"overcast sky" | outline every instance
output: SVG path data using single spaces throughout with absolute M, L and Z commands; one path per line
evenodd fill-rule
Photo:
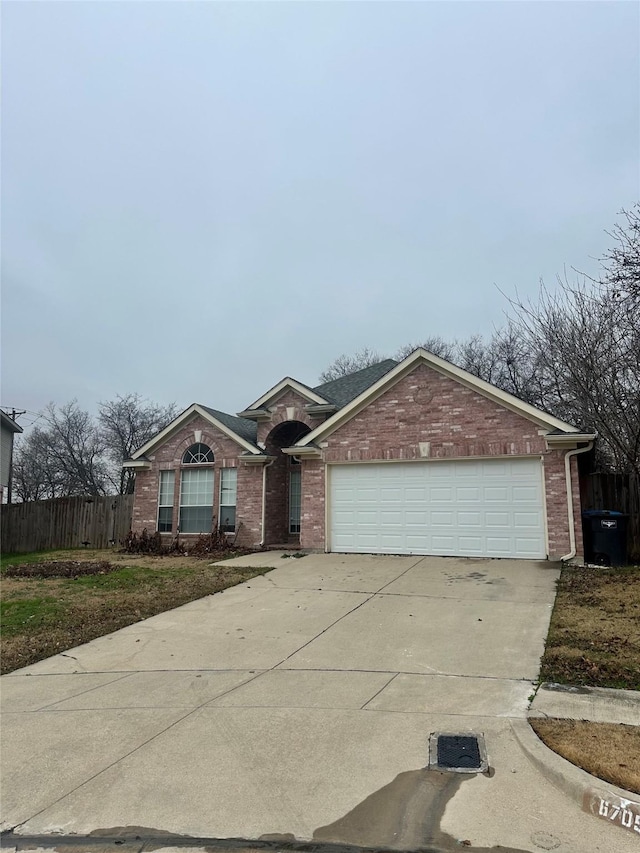
M 299 3 L 87 2 L 5 2 L 3 10 L 2 223 L 2 406 L 35 410 L 74 398 L 94 412 L 98 401 L 135 390 L 157 402 L 202 403 L 236 413 L 287 374 L 311 385 L 335 357 L 368 345 L 390 355 L 398 346 L 436 334 L 449 338 L 489 333 L 502 322 L 506 293 L 535 294 L 541 276 L 551 285 L 565 265 L 593 272 L 619 210 L 639 198 L 639 5 L 632 2 L 303 2 Z

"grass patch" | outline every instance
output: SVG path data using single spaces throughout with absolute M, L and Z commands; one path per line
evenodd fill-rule
M 76 549 L 69 549 L 64 551 L 41 551 L 13 554 L 2 554 L 0 557 L 0 571 L 2 571 L 8 566 L 14 565 L 16 566 L 24 563 L 39 562 L 51 559 L 56 559 L 57 555 L 64 554 L 65 558 L 72 559 L 77 558 L 78 552 L 81 556 L 87 551 Z M 91 554 L 102 553 L 93 550 Z
M 640 690 L 640 567 L 594 568 L 564 567 L 562 571 L 545 650 L 541 665 L 540 681 Z
M 4 557 L 2 569 L 2 645 L 1 672 L 9 672 L 159 613 L 235 585 L 272 569 L 268 568 L 242 568 L 228 565 L 212 566 L 218 556 L 212 555 L 206 560 L 186 556 L 162 557 L 147 555 L 121 555 L 112 551 L 74 550 Z M 110 568 L 86 573 L 82 572 L 82 561 L 101 562 L 107 560 Z M 80 563 L 77 571 L 66 567 L 61 578 L 59 568 L 48 565 L 50 561 Z M 8 566 L 23 566 L 23 571 L 15 571 Z
M 536 719 L 528 720 L 535 732 L 548 747 L 569 761 L 601 779 L 633 793 L 640 794 L 640 727 L 618 724 L 598 723 L 580 720 L 558 719 Z
M 22 633 L 41 629 L 49 624 L 54 624 L 61 615 L 62 609 L 58 601 L 52 597 L 40 597 L 27 599 L 16 599 L 0 602 L 0 617 L 2 628 L 2 635 L 7 637 L 18 635 Z

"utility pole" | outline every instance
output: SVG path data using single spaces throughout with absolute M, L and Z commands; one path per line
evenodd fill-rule
M 11 446 L 11 452 L 9 462 L 9 467 L 7 487 L 7 504 L 12 504 L 13 465 L 13 439 L 12 437 Z M 17 418 L 22 415 L 26 414 L 26 410 L 17 410 L 12 408 L 11 414 L 7 413 L 12 420 L 17 423 Z

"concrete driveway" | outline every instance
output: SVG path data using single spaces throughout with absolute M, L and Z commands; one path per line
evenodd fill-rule
M 151 835 L 165 833 L 216 839 L 290 839 L 412 849 L 431 844 L 442 850 L 468 840 L 475 846 L 530 850 L 585 851 L 584 822 L 589 822 L 590 851 L 612 850 L 609 826 L 585 814 L 547 782 L 519 746 L 516 735 L 525 718 L 549 622 L 558 570 L 549 563 L 449 558 L 322 555 L 283 559 L 279 553 L 262 553 L 234 561 L 277 568 L 232 589 L 167 612 L 2 678 L 2 827 L 24 835 L 111 833 L 134 826 Z M 484 732 L 491 771 L 471 776 L 426 770 L 430 732 Z

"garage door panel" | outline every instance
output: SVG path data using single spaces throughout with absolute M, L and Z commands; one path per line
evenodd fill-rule
M 486 486 L 483 491 L 483 497 L 485 502 L 498 502 L 503 503 L 509 500 L 509 488 L 505 486 L 498 487 L 496 486 Z
M 442 512 L 432 511 L 430 514 L 430 522 L 432 527 L 445 527 L 450 530 L 454 522 L 454 513 L 451 511 Z
M 483 514 L 479 512 L 459 511 L 456 514 L 456 522 L 457 526 L 468 527 L 466 528 L 475 527 L 481 527 L 483 523 Z
M 520 529 L 529 528 L 533 530 L 538 529 L 541 523 L 541 518 L 540 513 L 531 512 L 527 513 L 523 512 L 514 512 L 514 520 L 517 528 Z
M 513 460 L 460 460 L 441 462 L 332 465 L 330 478 L 331 550 L 370 553 L 414 553 L 473 556 L 508 556 L 544 559 L 546 552 L 544 524 L 541 462 L 537 459 Z
M 377 489 L 373 488 L 362 488 L 362 487 L 355 490 L 357 499 L 359 503 L 366 503 L 367 501 L 377 505 L 379 501 L 379 494 Z
M 491 511 L 484 513 L 484 524 L 488 529 L 495 528 L 503 529 L 509 526 L 509 512 L 499 512 Z
M 452 487 L 443 488 L 435 487 L 428 490 L 426 495 L 427 499 L 433 502 L 438 501 L 442 502 L 447 501 L 449 502 L 453 500 L 454 491 Z
M 455 548 L 455 541 L 453 536 L 445 536 L 434 534 L 431 538 L 432 545 L 436 549 L 438 549 L 438 553 L 441 553 L 445 555 L 453 555 Z
M 428 512 L 425 510 L 421 511 L 417 511 L 410 509 L 405 511 L 405 525 L 409 528 L 418 526 L 424 528 L 428 522 Z
M 380 514 L 380 524 L 384 526 L 390 525 L 401 526 L 404 519 L 404 515 L 402 511 L 396 510 L 390 511 L 392 510 L 381 509 Z
M 486 539 L 487 545 L 491 550 L 504 554 L 508 554 L 512 549 L 514 544 L 511 537 L 497 536 L 488 535 Z
M 535 489 L 531 487 L 518 486 L 514 486 L 512 492 L 513 501 L 515 502 L 530 503 L 535 500 L 536 494 Z
M 459 503 L 467 501 L 475 503 L 480 500 L 481 494 L 481 489 L 478 487 L 466 487 L 458 486 L 455 490 L 454 496 L 452 494 L 452 499 Z
M 512 463 L 508 460 L 487 460 L 479 462 L 477 467 L 480 474 L 483 479 L 490 477 L 507 477 L 512 475 Z

